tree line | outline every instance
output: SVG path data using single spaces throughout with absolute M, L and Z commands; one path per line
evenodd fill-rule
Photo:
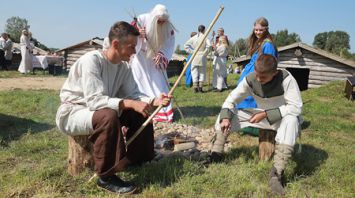
M 27 29 L 27 31 L 30 27 L 30 26 L 27 19 L 18 17 L 19 16 L 14 16 L 6 20 L 5 28 L 5 32 L 9 34 L 12 41 L 18 43 L 20 42 L 20 38 L 22 33 L 22 30 Z M 35 46 L 42 49 L 46 51 L 50 51 L 50 50 L 54 51 L 57 49 L 55 48 L 49 48 L 45 45 L 39 41 L 34 37 L 32 37 L 32 40 L 31 40 Z

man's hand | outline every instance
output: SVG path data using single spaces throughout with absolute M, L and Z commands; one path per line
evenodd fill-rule
M 221 131 L 226 135 L 230 132 L 231 128 L 231 123 L 229 119 L 222 119 L 221 124 L 220 122 Z
M 155 98 L 153 102 L 153 106 L 158 106 L 163 105 L 164 107 L 169 105 L 171 101 L 171 99 L 174 97 L 171 95 L 167 95 L 164 93 L 162 93 L 159 98 Z
M 134 100 L 124 99 L 126 100 L 122 100 L 119 104 L 120 105 L 119 108 L 123 110 L 127 109 L 131 109 L 143 115 L 143 117 L 148 117 L 149 115 L 149 111 L 151 107 L 150 106 L 148 103 Z
M 168 65 L 169 61 L 161 51 L 159 51 L 155 56 L 153 59 L 155 65 L 157 69 L 161 69 L 166 70 L 166 69 Z
M 267 115 L 265 111 L 261 111 L 263 112 L 256 113 L 252 115 L 249 121 L 251 123 L 259 123 L 259 122 L 267 117 Z

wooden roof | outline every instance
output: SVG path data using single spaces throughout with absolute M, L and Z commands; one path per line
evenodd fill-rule
M 60 52 L 64 51 L 68 49 L 74 48 L 88 43 L 91 45 L 95 44 L 100 45 L 102 46 L 103 44 L 103 38 L 95 37 L 94 38 L 78 43 L 71 46 L 66 47 L 62 49 L 56 51 L 56 52 Z
M 355 61 L 354 61 L 347 59 L 341 57 L 326 51 L 318 48 L 315 48 L 306 44 L 301 42 L 297 42 L 286 46 L 280 47 L 279 46 L 278 51 L 280 54 L 283 50 L 284 51 L 295 48 L 301 48 L 312 52 L 319 55 L 333 60 L 349 66 L 355 68 Z M 241 56 L 243 57 L 236 58 L 234 62 L 235 63 L 239 63 L 250 59 L 252 57 L 248 56 Z
M 183 62 L 184 60 L 185 62 L 186 58 L 185 56 L 174 53 L 173 54 L 171 60 L 173 60 L 174 62 L 174 60 Z

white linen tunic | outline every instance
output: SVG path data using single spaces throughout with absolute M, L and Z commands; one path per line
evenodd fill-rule
M 213 87 L 219 89 L 219 90 L 226 89 L 227 87 L 225 81 L 224 81 L 227 76 L 227 71 L 226 66 L 227 62 L 228 48 L 224 45 L 218 45 L 214 53 L 215 57 L 214 62 L 213 81 L 212 80 Z
M 200 82 L 204 82 L 206 78 L 206 73 L 207 57 L 210 46 L 211 48 L 211 43 L 209 39 L 207 37 L 206 39 L 201 46 L 196 54 L 196 55 L 191 64 L 191 70 L 192 78 L 194 83 Z M 197 49 L 198 46 L 202 40 L 205 34 L 199 33 L 189 39 L 184 45 L 184 49 L 185 49 L 187 53 L 193 54 L 195 49 Z
M 77 60 L 70 69 L 70 72 L 60 92 L 61 105 L 57 111 L 56 120 L 56 124 L 61 131 L 69 135 L 85 135 L 89 134 L 93 131 L 92 124 L 92 117 L 95 111 L 100 109 L 107 108 L 117 111 L 119 117 L 123 111 L 119 107 L 119 102 L 124 99 L 135 99 L 150 103 L 152 102 L 154 98 L 150 98 L 140 92 L 133 78 L 130 66 L 125 61 L 118 64 L 113 64 L 103 56 L 101 52 L 97 51 L 93 51 L 87 53 Z
M 302 108 L 303 104 L 299 88 L 297 82 L 289 72 L 285 70 L 279 70 L 279 74 L 274 77 L 274 79 L 265 86 L 258 83 L 255 79 L 255 74 L 251 73 L 245 78 L 241 82 L 229 95 L 223 104 L 221 114 L 219 115 L 215 126 L 216 130 L 220 130 L 220 126 L 219 124 L 221 119 L 226 118 L 222 113 L 223 109 L 229 109 L 231 115 L 232 131 L 236 131 L 242 128 L 250 126 L 258 128 L 277 130 L 277 134 L 275 138 L 276 142 L 280 144 L 284 144 L 293 146 L 300 130 Z M 235 104 L 237 104 L 251 94 L 255 99 L 259 109 L 254 108 L 237 110 L 235 108 Z M 254 113 L 261 111 L 266 111 L 268 117 L 257 123 L 249 123 L 248 121 Z M 248 81 L 250 79 L 254 79 L 255 80 Z
M 6 60 L 12 60 L 13 55 L 12 52 L 13 43 L 9 37 L 5 42 L 4 45 L 3 50 L 4 48 L 5 54 L 4 56 Z

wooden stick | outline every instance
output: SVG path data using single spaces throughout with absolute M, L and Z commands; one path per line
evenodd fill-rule
M 97 174 L 96 173 L 91 177 L 90 178 L 87 182 L 90 183 L 96 176 L 97 178 Z
M 185 65 L 180 75 L 175 83 L 169 92 L 168 96 L 169 95 L 172 95 L 174 92 L 177 86 L 181 80 L 184 75 L 185 71 L 186 71 L 188 66 L 192 61 L 195 57 L 198 51 L 199 50 L 206 39 L 213 26 L 221 14 L 224 9 L 224 6 L 222 5 L 215 16 L 204 35 L 203 38 L 189 60 Z M 126 151 L 128 147 L 134 140 L 142 131 L 160 110 L 163 106 L 161 105 L 160 104 L 157 108 L 142 125 L 132 136 L 126 143 Z

